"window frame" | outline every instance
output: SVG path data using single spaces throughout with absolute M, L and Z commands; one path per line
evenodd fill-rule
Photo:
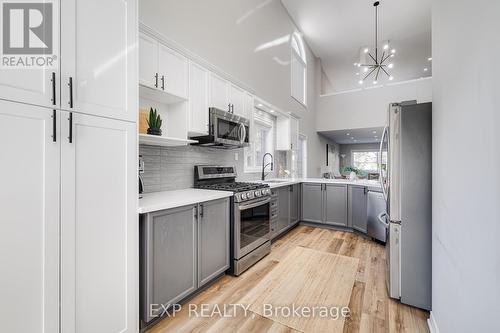
M 263 120 L 255 114 L 258 109 L 255 109 L 252 124 L 252 128 L 253 138 L 251 142 L 250 141 L 250 146 L 244 149 L 244 173 L 253 173 L 260 172 L 262 169 L 261 161 L 257 161 L 255 141 L 255 135 L 257 132 L 257 127 L 263 127 L 269 129 L 270 133 L 269 134 L 270 141 L 268 144 L 269 148 L 269 152 L 274 156 L 276 147 L 275 142 L 275 137 L 276 123 L 274 118 L 272 121 Z M 248 153 L 250 153 L 253 161 L 252 165 L 248 165 Z
M 361 170 L 368 173 L 372 173 L 379 172 L 378 167 L 380 164 L 382 157 L 379 150 L 375 149 L 353 149 L 352 151 L 351 149 L 351 154 L 350 159 L 351 157 L 351 163 L 350 163 L 352 167 L 358 168 L 355 164 L 354 154 L 357 153 L 376 153 L 377 158 L 376 163 L 377 168 L 375 170 L 371 170 L 359 169 Z

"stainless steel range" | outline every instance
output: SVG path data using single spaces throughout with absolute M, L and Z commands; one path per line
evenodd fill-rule
M 268 185 L 264 184 L 252 183 L 236 182 L 236 171 L 234 167 L 220 166 L 195 166 L 195 188 L 225 191 L 231 191 L 235 193 L 231 200 L 231 274 L 238 276 L 270 252 L 271 248 L 270 235 L 271 235 L 270 220 L 270 211 L 271 191 Z

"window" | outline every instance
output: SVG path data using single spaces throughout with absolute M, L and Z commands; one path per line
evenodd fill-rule
M 292 56 L 291 59 L 291 96 L 300 103 L 306 106 L 307 89 L 307 63 L 306 54 L 301 34 L 297 33 L 292 34 L 291 41 Z
M 299 149 L 292 153 L 296 153 L 297 170 L 296 175 L 298 178 L 307 177 L 307 137 L 301 134 L 299 136 Z
M 380 155 L 379 151 L 352 151 L 352 156 L 351 158 L 353 167 L 360 169 L 367 172 L 378 172 L 378 167 Z M 387 165 L 387 153 L 383 151 L 382 156 L 382 163 Z
M 267 113 L 257 110 L 254 113 L 253 130 L 252 128 L 253 138 L 251 141 L 250 146 L 245 148 L 244 152 L 245 160 L 245 172 L 254 172 L 261 171 L 262 165 L 262 158 L 265 153 L 269 152 L 274 155 L 274 140 L 275 118 Z

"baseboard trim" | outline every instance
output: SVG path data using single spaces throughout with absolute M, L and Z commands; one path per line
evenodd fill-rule
M 430 316 L 427 321 L 427 322 L 430 332 L 431 333 L 440 333 L 440 332 L 437 325 L 434 317 L 432 311 L 430 312 Z

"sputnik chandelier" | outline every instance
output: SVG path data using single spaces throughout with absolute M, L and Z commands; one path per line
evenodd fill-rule
M 389 74 L 388 69 L 393 69 L 393 64 L 388 62 L 389 59 L 394 57 L 396 51 L 395 49 L 389 50 L 389 41 L 385 42 L 380 56 L 379 58 L 378 37 L 378 7 L 381 2 L 377 1 L 372 5 L 375 7 L 375 45 L 374 43 L 375 51 L 373 55 L 367 47 L 363 49 L 360 57 L 361 59 L 360 63 L 355 63 L 354 65 L 363 69 L 362 75 L 364 75 L 363 79 L 357 82 L 362 85 L 366 79 L 373 75 L 374 79 L 373 84 L 377 84 L 381 72 L 385 73 L 390 81 L 394 78 Z M 368 55 L 368 59 L 363 55 Z M 369 60 L 366 63 L 365 60 Z M 361 73 L 357 73 L 358 76 Z

